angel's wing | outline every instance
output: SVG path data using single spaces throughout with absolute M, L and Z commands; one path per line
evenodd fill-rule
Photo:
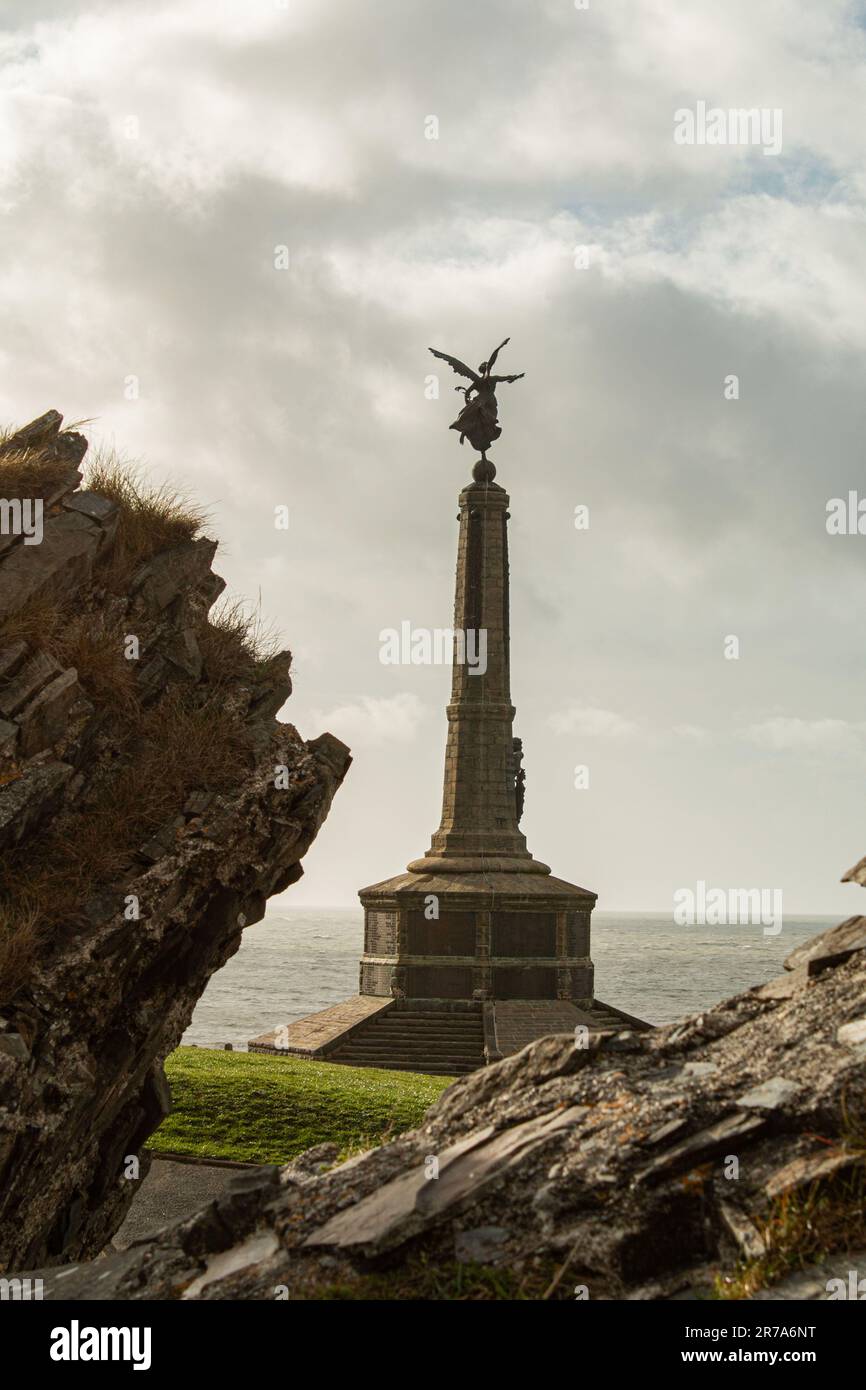
M 430 347 L 429 351 L 435 356 L 447 362 L 457 374 L 467 377 L 475 383 L 479 381 L 478 374 L 471 368 L 455 357 Z
M 488 360 L 488 374 L 492 372 L 493 367 L 500 351 L 510 340 L 510 338 L 506 338 L 494 351 Z

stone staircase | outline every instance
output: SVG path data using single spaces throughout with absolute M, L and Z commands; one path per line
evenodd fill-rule
M 616 1032 L 630 1028 L 645 1029 L 648 1025 L 607 1005 L 598 1000 L 594 1001 L 591 1008 L 579 1007 L 570 1001 L 538 1000 L 498 1000 L 494 1002 L 495 1022 L 495 1038 L 489 1039 L 495 1048 L 494 1056 L 512 1056 L 534 1041 L 546 1036 L 574 1033 L 577 1026 L 584 1026 L 592 1033 L 611 1030 Z
M 619 1031 L 629 1026 L 623 1017 L 597 1002 L 591 1010 L 589 1027 L 593 1031 L 608 1030 L 612 1029 Z
M 481 1005 L 436 1008 L 432 1001 L 402 1001 L 397 1005 L 359 1027 L 348 1040 L 327 1056 L 329 1062 L 360 1067 L 375 1067 L 442 1075 L 464 1075 L 484 1065 L 484 1041 Z

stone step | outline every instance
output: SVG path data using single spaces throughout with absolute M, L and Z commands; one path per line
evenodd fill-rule
M 360 1032 L 345 1040 L 344 1045 L 355 1045 L 397 1048 L 401 1046 L 429 1048 L 454 1048 L 465 1051 L 476 1051 L 482 1049 L 483 1039 L 465 1039 L 442 1037 L 428 1038 L 414 1034 L 389 1037 L 373 1032 Z
M 383 1070 L 399 1070 L 423 1074 L 451 1076 L 468 1074 L 478 1068 L 468 1065 L 462 1064 L 452 1067 L 437 1064 L 421 1065 L 414 1061 L 392 1060 L 385 1064 L 377 1060 L 367 1060 L 339 1058 L 329 1059 L 338 1064 L 363 1068 L 375 1068 Z
M 335 1062 L 379 1066 L 387 1069 L 398 1061 L 420 1071 L 433 1067 L 448 1071 L 455 1069 L 474 1070 L 484 1064 L 484 1058 L 478 1055 L 470 1057 L 443 1054 L 433 1055 L 414 1054 L 402 1052 L 386 1053 L 369 1053 L 368 1052 L 344 1052 L 327 1059 Z
M 481 1024 L 483 1016 L 479 1013 L 467 1012 L 430 1011 L 418 1010 L 387 1010 L 380 1015 L 381 1020 L 422 1019 L 445 1022 L 472 1024 Z
M 482 1055 L 482 1049 L 478 1047 L 455 1047 L 444 1044 L 440 1047 L 385 1047 L 379 1042 L 358 1041 L 360 1042 L 348 1042 L 345 1047 L 339 1048 L 339 1052 L 372 1052 L 384 1056 L 465 1056 L 469 1058 Z
M 398 1040 L 388 1043 L 363 1039 L 346 1045 L 352 1049 L 359 1048 L 385 1054 L 394 1054 L 404 1051 L 412 1055 L 436 1056 L 445 1055 L 457 1055 L 472 1057 L 483 1053 L 483 1045 L 462 1045 L 452 1042 L 442 1042 L 436 1045 L 426 1044 L 418 1040 Z
M 462 1031 L 474 1031 L 481 1030 L 483 1026 L 481 1019 L 451 1019 L 440 1016 L 421 1017 L 404 1014 L 394 1015 L 386 1014 L 375 1020 L 378 1026 L 386 1027 L 404 1027 L 408 1026 L 441 1029 L 458 1029 Z
M 416 1027 L 438 1029 L 446 1029 L 464 1031 L 482 1031 L 481 1020 L 457 1021 L 441 1018 L 414 1018 L 410 1015 L 398 1015 L 393 1017 L 386 1015 L 376 1020 L 377 1026 L 384 1027 Z
M 396 1029 L 387 1029 L 377 1024 L 364 1032 L 367 1037 L 377 1036 L 390 1041 L 401 1039 L 422 1039 L 426 1041 L 447 1041 L 454 1040 L 460 1042 L 473 1043 L 484 1038 L 482 1031 L 470 1032 L 443 1030 L 433 1030 L 404 1028 Z
M 474 1055 L 483 1052 L 483 1044 L 480 1039 L 476 1042 L 465 1043 L 452 1039 L 444 1039 L 432 1041 L 415 1038 L 404 1038 L 388 1040 L 372 1038 L 361 1038 L 347 1044 L 373 1048 L 382 1051 L 398 1051 L 403 1050 L 427 1053 L 450 1052 Z
M 362 1047 L 359 1043 L 359 1047 L 351 1047 L 339 1048 L 338 1056 L 397 1056 L 413 1063 L 426 1056 L 433 1062 L 439 1062 L 444 1056 L 462 1062 L 472 1062 L 484 1055 L 480 1048 L 434 1048 L 376 1047 Z
M 377 1040 L 390 1045 L 403 1041 L 429 1044 L 442 1043 L 447 1044 L 454 1043 L 461 1046 L 470 1046 L 482 1045 L 483 1034 L 466 1035 L 441 1032 L 433 1034 L 418 1030 L 403 1030 L 396 1032 L 373 1027 L 357 1031 L 348 1041 L 370 1041 Z
M 403 1015 L 390 1019 L 386 1017 L 376 1020 L 375 1027 L 400 1030 L 410 1028 L 437 1031 L 445 1031 L 474 1033 L 483 1031 L 482 1025 L 474 1020 L 470 1023 L 453 1023 L 447 1020 L 418 1019 Z
M 407 1012 L 390 1013 L 386 1012 L 380 1016 L 379 1021 L 383 1023 L 395 1023 L 406 1021 L 414 1023 L 433 1024 L 440 1026 L 477 1027 L 482 1026 L 481 1015 L 463 1014 L 450 1015 L 445 1013 L 418 1014 Z
M 443 1056 L 464 1058 L 468 1060 L 483 1055 L 482 1048 L 466 1048 L 443 1046 L 435 1048 L 403 1044 L 391 1046 L 376 1045 L 361 1042 L 354 1044 L 350 1043 L 338 1050 L 340 1055 L 359 1055 L 360 1053 L 383 1056 L 404 1054 L 414 1056 L 428 1056 L 436 1060 Z

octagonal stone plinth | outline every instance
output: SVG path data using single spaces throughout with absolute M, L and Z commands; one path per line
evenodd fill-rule
M 589 954 L 590 916 L 597 897 L 593 893 L 541 872 L 407 873 L 361 890 L 359 895 L 365 911 L 365 939 L 360 971 L 360 994 L 412 999 L 561 1000 L 591 1008 L 593 997 L 593 965 Z

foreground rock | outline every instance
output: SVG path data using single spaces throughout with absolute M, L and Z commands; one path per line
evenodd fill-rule
M 0 624 L 25 635 L 0 640 L 0 849 L 6 850 L 0 940 L 5 992 L 0 998 L 0 1270 L 95 1256 L 120 1226 L 136 1189 L 129 1172 L 148 1170 L 145 1141 L 169 1109 L 163 1059 L 177 1046 L 211 975 L 237 950 L 243 929 L 263 918 L 266 899 L 295 881 L 350 761 L 347 748 L 327 733 L 310 742 L 273 717 L 291 692 L 288 652 L 257 662 L 213 628 L 207 615 L 224 582 L 210 571 L 216 543 L 193 537 L 151 553 L 118 588 L 115 550 L 120 507 L 78 487 L 86 440 L 60 430 L 60 416 L 52 412 L 0 447 L 0 462 L 14 450 L 25 473 L 31 457 L 51 472 L 42 544 L 30 546 L 10 535 L 0 555 Z M 91 676 L 56 659 L 40 638 L 60 602 L 65 621 L 76 622 Z M 160 809 L 161 785 L 174 787 L 159 820 L 126 845 L 144 800 Z M 84 870 L 85 860 L 111 870 L 97 885 Z M 191 753 L 176 733 L 181 720 L 199 742 Z M 141 648 L 128 663 L 117 656 L 132 634 Z M 176 771 L 184 756 L 189 762 L 187 785 Z
M 254 1170 L 235 1180 L 230 1191 L 195 1216 L 124 1252 L 47 1278 L 46 1296 L 55 1298 L 214 1299 L 328 1296 L 328 1289 L 383 1270 L 396 1289 L 414 1257 L 424 1253 L 441 1267 L 455 1260 L 496 1266 L 524 1277 L 537 1266 L 550 1272 L 550 1294 L 584 1284 L 591 1298 L 667 1298 L 705 1286 L 717 1269 L 763 1253 L 761 1225 L 774 1198 L 807 1190 L 818 1178 L 829 1182 L 863 1164 L 866 1127 L 866 950 L 859 918 L 795 951 L 786 976 L 652 1034 L 602 1033 L 581 1051 L 570 1036 L 551 1037 L 452 1086 L 430 1112 L 422 1128 L 323 1174 L 319 1169 L 334 1153 L 312 1151 L 287 1167 Z

